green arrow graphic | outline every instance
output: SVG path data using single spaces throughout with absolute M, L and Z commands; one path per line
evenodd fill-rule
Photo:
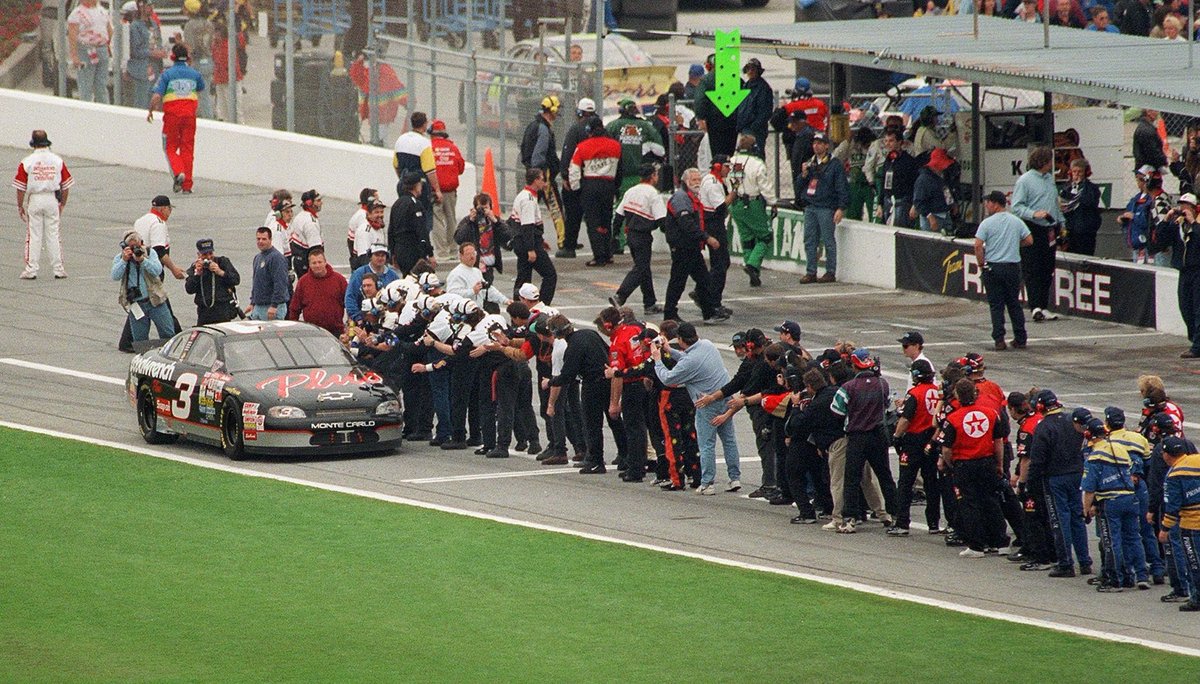
M 736 29 L 728 32 L 717 31 L 715 35 L 715 89 L 707 92 L 707 96 L 724 116 L 730 117 L 749 93 L 749 90 L 742 88 L 739 74 L 740 56 L 740 31 Z

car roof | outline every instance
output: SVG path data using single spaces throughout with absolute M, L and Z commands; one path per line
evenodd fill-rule
M 243 336 L 256 336 L 266 333 L 291 332 L 298 333 L 312 332 L 320 330 L 314 326 L 297 321 L 271 321 L 239 320 L 228 322 L 199 326 L 199 328 L 215 332 L 228 337 Z

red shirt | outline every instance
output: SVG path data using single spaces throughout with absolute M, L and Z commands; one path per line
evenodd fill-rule
M 649 355 L 641 343 L 632 338 L 642 332 L 642 326 L 624 323 L 617 327 L 611 339 L 609 365 L 620 371 L 626 371 L 636 366 L 646 359 Z M 638 382 L 639 378 L 625 378 L 625 383 Z
M 436 172 L 441 192 L 452 192 L 457 190 L 459 183 L 459 176 L 465 171 L 465 162 L 458 147 L 449 139 L 434 135 L 431 140 L 431 144 L 436 166 Z
M 943 443 L 951 448 L 951 457 L 953 461 L 975 460 L 982 458 L 994 457 L 994 441 L 997 437 L 996 432 L 999 423 L 997 413 L 988 407 L 976 404 L 959 408 L 948 415 L 943 426 Z
M 793 111 L 800 110 L 805 112 L 807 122 L 813 128 L 819 131 L 825 131 L 827 127 L 828 105 L 822 100 L 812 97 L 794 100 L 783 105 L 783 107 L 790 117 Z
M 994 382 L 985 378 L 975 381 L 978 398 L 977 399 L 977 404 L 984 404 L 991 408 L 998 414 L 1007 407 L 1007 398 L 1000 386 Z
M 347 279 L 328 265 L 325 278 L 317 278 L 311 270 L 296 282 L 294 294 L 288 307 L 287 320 L 303 320 L 323 328 L 336 335 L 344 333 L 345 295 L 348 286 Z
M 918 434 L 933 428 L 934 418 L 933 414 L 940 398 L 940 393 L 937 385 L 930 383 L 922 383 L 908 390 L 902 414 L 909 422 L 905 434 Z

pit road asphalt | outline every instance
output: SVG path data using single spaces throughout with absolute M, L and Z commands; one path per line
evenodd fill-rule
M 367 490 L 585 532 L 870 585 L 974 607 L 1200 649 L 1200 622 L 1157 599 L 1167 588 L 1099 595 L 1081 579 L 1049 579 L 1045 573 L 1024 573 L 1002 559 L 963 560 L 937 538 L 916 529 L 910 538 L 887 538 L 877 523 L 850 537 L 789 523 L 794 507 L 773 507 L 744 495 L 761 481 L 748 419 L 736 417 L 742 458 L 744 491 L 709 497 L 620 482 L 613 467 L 605 476 L 583 476 L 568 468 L 539 466 L 530 455 L 490 461 L 466 451 L 444 452 L 420 442 L 388 456 L 318 461 L 250 461 L 239 465 L 255 470 Z M 69 279 L 54 281 L 45 256 L 38 281 L 19 281 L 24 234 L 10 192 L 0 211 L 0 298 L 4 332 L 0 337 L 0 419 L 130 445 L 143 445 L 122 386 L 131 357 L 115 350 L 123 315 L 109 270 L 120 239 L 157 193 L 171 194 L 169 175 L 68 158 L 76 183 L 63 219 L 63 246 Z M 752 290 L 736 266 L 730 272 L 726 303 L 736 312 L 728 323 L 698 329 L 726 350 L 731 333 L 750 327 L 769 329 L 786 318 L 801 322 L 806 347 L 818 351 L 838 339 L 850 339 L 880 355 L 887 380 L 902 393 L 906 364 L 896 340 L 906 329 L 922 330 L 935 367 L 970 351 L 983 352 L 992 378 L 1008 391 L 1038 386 L 1053 388 L 1068 406 L 1122 405 L 1133 423 L 1138 415 L 1137 375 L 1159 373 L 1186 413 L 1200 415 L 1199 365 L 1178 359 L 1187 341 L 1150 330 L 1078 319 L 1032 324 L 1029 350 L 992 353 L 984 304 L 843 283 L 799 286 L 794 275 L 765 272 L 762 289 Z M 194 257 L 194 243 L 200 237 L 214 237 L 218 253 L 230 256 L 243 276 L 242 297 L 247 298 L 255 228 L 266 213 L 270 189 L 199 180 L 194 195 L 172 195 L 177 207 L 170 221 L 173 257 L 185 267 Z M 606 270 L 583 268 L 584 258 L 558 261 L 560 280 L 555 305 L 577 320 L 591 321 L 630 265 L 626 255 Z M 352 204 L 327 199 L 321 220 L 334 265 L 347 273 L 343 235 Z M 179 281 L 166 283 L 183 325 L 194 323 L 194 307 Z M 215 448 L 183 443 L 163 448 L 210 462 L 226 462 Z M 10 174 L 27 151 L 0 147 L 0 169 Z M 655 255 L 656 290 L 665 293 L 666 259 Z M 683 316 L 699 317 L 690 301 L 680 305 Z M 613 569 L 597 569 L 602 585 L 612 580 Z M 512 273 L 500 277 L 501 289 L 510 290 Z M 746 605 L 747 610 L 769 614 L 769 606 Z M 12 362 L 51 365 L 60 373 Z M 606 434 L 606 455 L 615 456 L 610 434 Z M 314 166 L 312 184 L 320 189 L 320 170 Z M 718 485 L 727 482 L 718 456 Z M 724 357 L 731 372 L 737 364 L 731 352 Z M 1188 431 L 1200 435 L 1200 423 Z

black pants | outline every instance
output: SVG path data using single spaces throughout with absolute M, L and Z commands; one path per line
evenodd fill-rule
M 582 431 L 581 418 L 580 393 L 578 381 L 571 381 L 561 387 L 553 416 L 546 416 L 543 408 L 543 417 L 545 421 L 548 442 L 556 454 L 566 455 L 568 439 L 578 454 L 587 454 L 587 445 Z M 548 403 L 549 391 L 545 389 L 543 401 Z
M 654 450 L 655 460 L 653 467 L 656 479 L 661 480 L 669 479 L 670 466 L 667 459 L 665 443 L 666 435 L 661 422 L 659 410 L 660 388 L 655 384 L 646 390 L 645 413 L 645 421 L 649 438 L 649 446 Z
M 1192 268 L 1179 271 L 1179 280 L 1177 292 L 1179 309 L 1186 326 L 1188 338 L 1192 342 L 1191 351 L 1200 355 L 1200 269 Z
M 761 461 L 763 474 L 761 485 L 765 488 L 773 488 L 777 487 L 776 468 L 776 447 L 772 422 L 772 416 L 764 411 L 761 406 L 751 405 L 746 407 L 749 415 L 754 433 L 756 451 Z
M 922 477 L 927 500 L 925 514 L 927 526 L 932 530 L 940 527 L 940 491 L 937 467 L 938 457 L 925 449 L 933 432 L 932 428 L 920 433 L 903 435 L 896 445 L 899 458 L 899 470 L 897 527 L 908 529 L 911 521 L 910 511 L 912 503 L 914 483 L 918 474 Z
M 624 464 L 631 476 L 640 477 L 645 474 L 647 461 L 646 452 L 648 435 L 646 422 L 648 394 L 641 380 L 625 383 L 621 391 L 621 411 L 625 435 L 626 453 Z
M 583 210 L 580 191 L 567 189 L 564 185 L 560 194 L 562 202 L 564 217 L 564 233 L 562 249 L 573 251 L 577 243 L 583 217 Z
M 863 502 L 860 490 L 864 465 L 869 464 L 879 482 L 887 514 L 894 516 L 896 511 L 896 494 L 895 481 L 890 470 L 887 439 L 882 426 L 876 429 L 864 432 L 847 432 L 846 473 L 844 479 L 843 518 L 847 520 L 858 519 L 863 513 Z
M 429 439 L 433 429 L 433 405 L 432 388 L 428 374 L 421 373 L 411 373 L 412 363 L 424 363 L 426 357 L 425 348 L 411 346 L 396 357 L 399 362 L 392 367 L 386 358 L 391 352 L 386 353 L 379 358 L 389 367 L 384 377 L 393 372 L 397 374 L 403 392 L 405 421 L 404 431 L 407 439 Z
M 689 277 L 695 282 L 698 302 L 701 308 L 702 317 L 708 320 L 715 312 L 715 306 L 709 289 L 710 277 L 700 249 L 691 245 L 671 249 L 671 266 L 664 309 L 664 318 L 680 320 L 678 313 L 678 302 L 684 291 Z
M 529 262 L 527 251 L 523 250 L 516 250 L 517 268 L 517 274 L 515 279 L 512 300 L 518 300 L 520 286 L 532 281 L 532 273 L 536 271 L 542 279 L 539 289 L 541 301 L 547 305 L 551 304 L 556 288 L 557 280 L 556 268 L 543 247 L 539 246 L 535 251 L 536 261 Z
M 603 427 L 610 396 L 610 384 L 607 378 L 601 377 L 597 379 L 583 380 L 580 385 L 582 427 L 587 450 L 585 463 L 591 467 L 605 464 L 604 452 Z
M 660 391 L 658 401 L 659 420 L 663 424 L 666 436 L 664 453 L 668 464 L 667 475 L 676 486 L 683 486 L 685 480 L 689 479 L 698 486 L 700 478 L 700 468 L 698 442 L 695 427 L 695 406 L 683 387 Z
M 643 303 L 645 307 L 650 307 L 656 304 L 656 298 L 651 270 L 651 248 L 653 239 L 651 233 L 632 231 L 627 234 L 627 242 L 633 262 L 633 267 L 626 275 L 617 292 L 617 301 L 624 302 L 640 287 L 642 291 Z
M 1099 226 L 1098 225 L 1088 228 L 1077 227 L 1070 229 L 1068 246 L 1066 251 L 1070 253 L 1086 255 L 1095 255 L 1097 236 Z
M 197 306 L 197 325 L 206 325 L 231 321 L 238 318 L 238 312 L 235 306 L 231 303 L 216 304 L 212 307 Z
M 453 360 L 451 368 L 451 415 L 452 437 L 453 441 L 467 441 L 467 428 L 469 422 L 470 436 L 471 440 L 480 439 L 480 421 L 478 401 L 478 360 L 460 356 Z
M 793 440 L 787 447 L 785 461 L 786 479 L 799 513 L 806 517 L 816 517 L 816 512 L 828 513 L 832 511 L 833 505 L 829 482 L 827 462 L 821 455 L 816 446 L 807 441 Z M 809 494 L 810 489 L 813 493 L 811 500 Z
M 1048 519 L 1046 503 L 1048 495 L 1044 480 L 1031 480 L 1025 484 L 1022 492 L 1023 508 L 1022 554 L 1032 561 L 1049 564 L 1056 563 L 1056 554 Z
M 513 371 L 515 390 L 515 413 L 513 417 L 513 432 L 518 442 L 527 442 L 531 445 L 539 443 L 539 432 L 531 398 L 533 382 L 533 373 L 528 363 L 513 362 Z M 498 433 L 503 428 L 498 422 Z
M 580 198 L 583 218 L 586 223 L 588 236 L 594 259 L 599 262 L 611 262 L 613 255 L 612 241 L 613 235 L 613 210 L 616 187 L 615 181 L 604 181 L 586 180 L 581 183 Z
M 499 352 L 492 352 L 480 358 L 476 375 L 482 446 L 488 450 L 500 446 L 507 448 L 511 440 L 516 398 L 516 380 L 511 361 L 506 358 L 502 361 L 497 361 L 488 357 Z
M 1049 309 L 1053 286 L 1056 247 L 1050 240 L 1053 228 L 1039 225 L 1027 221 L 1026 224 L 1033 235 L 1033 244 L 1027 247 L 1021 247 L 1021 264 L 1024 274 L 1027 302 L 1031 310 L 1036 308 Z
M 1024 525 L 1023 520 L 1023 503 L 1009 483 L 1007 475 L 1000 475 L 998 485 L 1002 515 L 1018 540 L 1023 544 Z
M 1017 343 L 1025 343 L 1027 339 L 1025 320 L 1019 299 L 1021 288 L 1021 272 L 1020 265 L 1015 263 L 990 263 L 981 277 L 986 289 L 992 327 L 992 339 L 998 342 L 1006 339 L 1005 316 L 1006 310 L 1012 322 L 1014 336 L 1013 341 Z
M 705 229 L 708 235 L 716 239 L 720 243 L 718 248 L 709 248 L 709 269 L 710 285 L 709 289 L 712 303 L 717 307 L 722 304 L 726 281 L 727 272 L 730 266 L 729 246 L 729 239 L 725 221 L 727 212 L 723 205 L 717 212 L 705 212 Z
M 1000 548 L 1008 545 L 997 482 L 996 461 L 990 457 L 954 462 L 954 485 L 958 491 L 959 511 L 959 526 L 956 530 L 972 550 L 981 551 L 987 548 Z

